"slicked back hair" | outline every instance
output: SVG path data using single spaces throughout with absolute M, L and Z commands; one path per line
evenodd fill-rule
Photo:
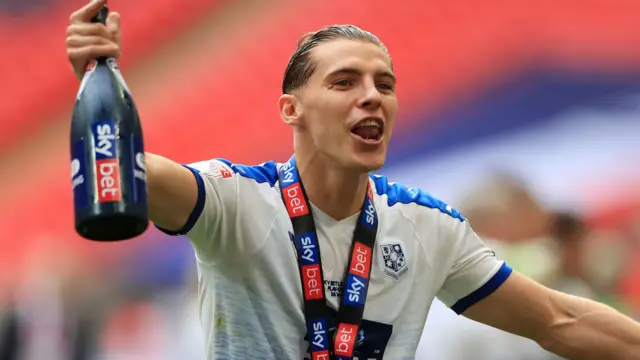
M 316 67 L 311 57 L 311 51 L 320 44 L 333 40 L 340 39 L 352 40 L 371 43 L 378 46 L 389 56 L 388 50 L 378 37 L 370 32 L 361 29 L 354 25 L 334 25 L 303 35 L 298 41 L 297 48 L 289 60 L 284 76 L 282 87 L 283 94 L 289 94 L 293 91 L 305 85 L 314 72 Z

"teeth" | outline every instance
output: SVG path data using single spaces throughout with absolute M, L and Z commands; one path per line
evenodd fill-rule
M 380 128 L 380 125 L 378 121 L 371 119 L 361 121 L 358 125 L 358 127 L 365 126 L 374 126 L 378 128 Z

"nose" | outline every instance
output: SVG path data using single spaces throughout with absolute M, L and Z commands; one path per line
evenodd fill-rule
M 358 107 L 368 109 L 377 109 L 381 104 L 382 100 L 381 95 L 374 82 L 369 80 L 363 88 L 363 93 L 361 97 L 358 102 Z

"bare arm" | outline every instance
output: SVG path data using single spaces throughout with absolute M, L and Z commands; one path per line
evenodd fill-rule
M 148 188 L 148 198 L 149 214 L 151 221 L 162 228 L 173 231 L 177 231 L 183 227 L 194 208 L 197 200 L 197 184 L 193 173 L 184 167 L 164 157 L 146 152 L 146 160 Z
M 463 315 L 472 319 L 514 334 L 530 338 L 547 350 L 565 358 L 584 360 L 598 359 L 619 360 L 640 360 L 640 324 L 603 304 L 551 290 L 515 272 L 493 293 L 483 300 L 470 307 Z

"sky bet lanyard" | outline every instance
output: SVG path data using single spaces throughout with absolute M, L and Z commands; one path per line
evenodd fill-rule
M 376 211 L 373 202 L 372 189 L 368 184 L 367 193 L 354 232 L 348 266 L 343 283 L 345 284 L 336 321 L 337 327 L 334 337 L 330 342 L 327 325 L 329 310 L 326 303 L 319 244 L 315 226 L 307 196 L 299 176 L 294 156 L 279 169 L 281 194 L 293 226 L 304 299 L 304 307 L 308 338 L 311 345 L 311 360 L 330 359 L 330 352 L 342 359 L 348 359 L 352 357 L 364 311 L 370 275 L 373 251 L 378 224 Z

